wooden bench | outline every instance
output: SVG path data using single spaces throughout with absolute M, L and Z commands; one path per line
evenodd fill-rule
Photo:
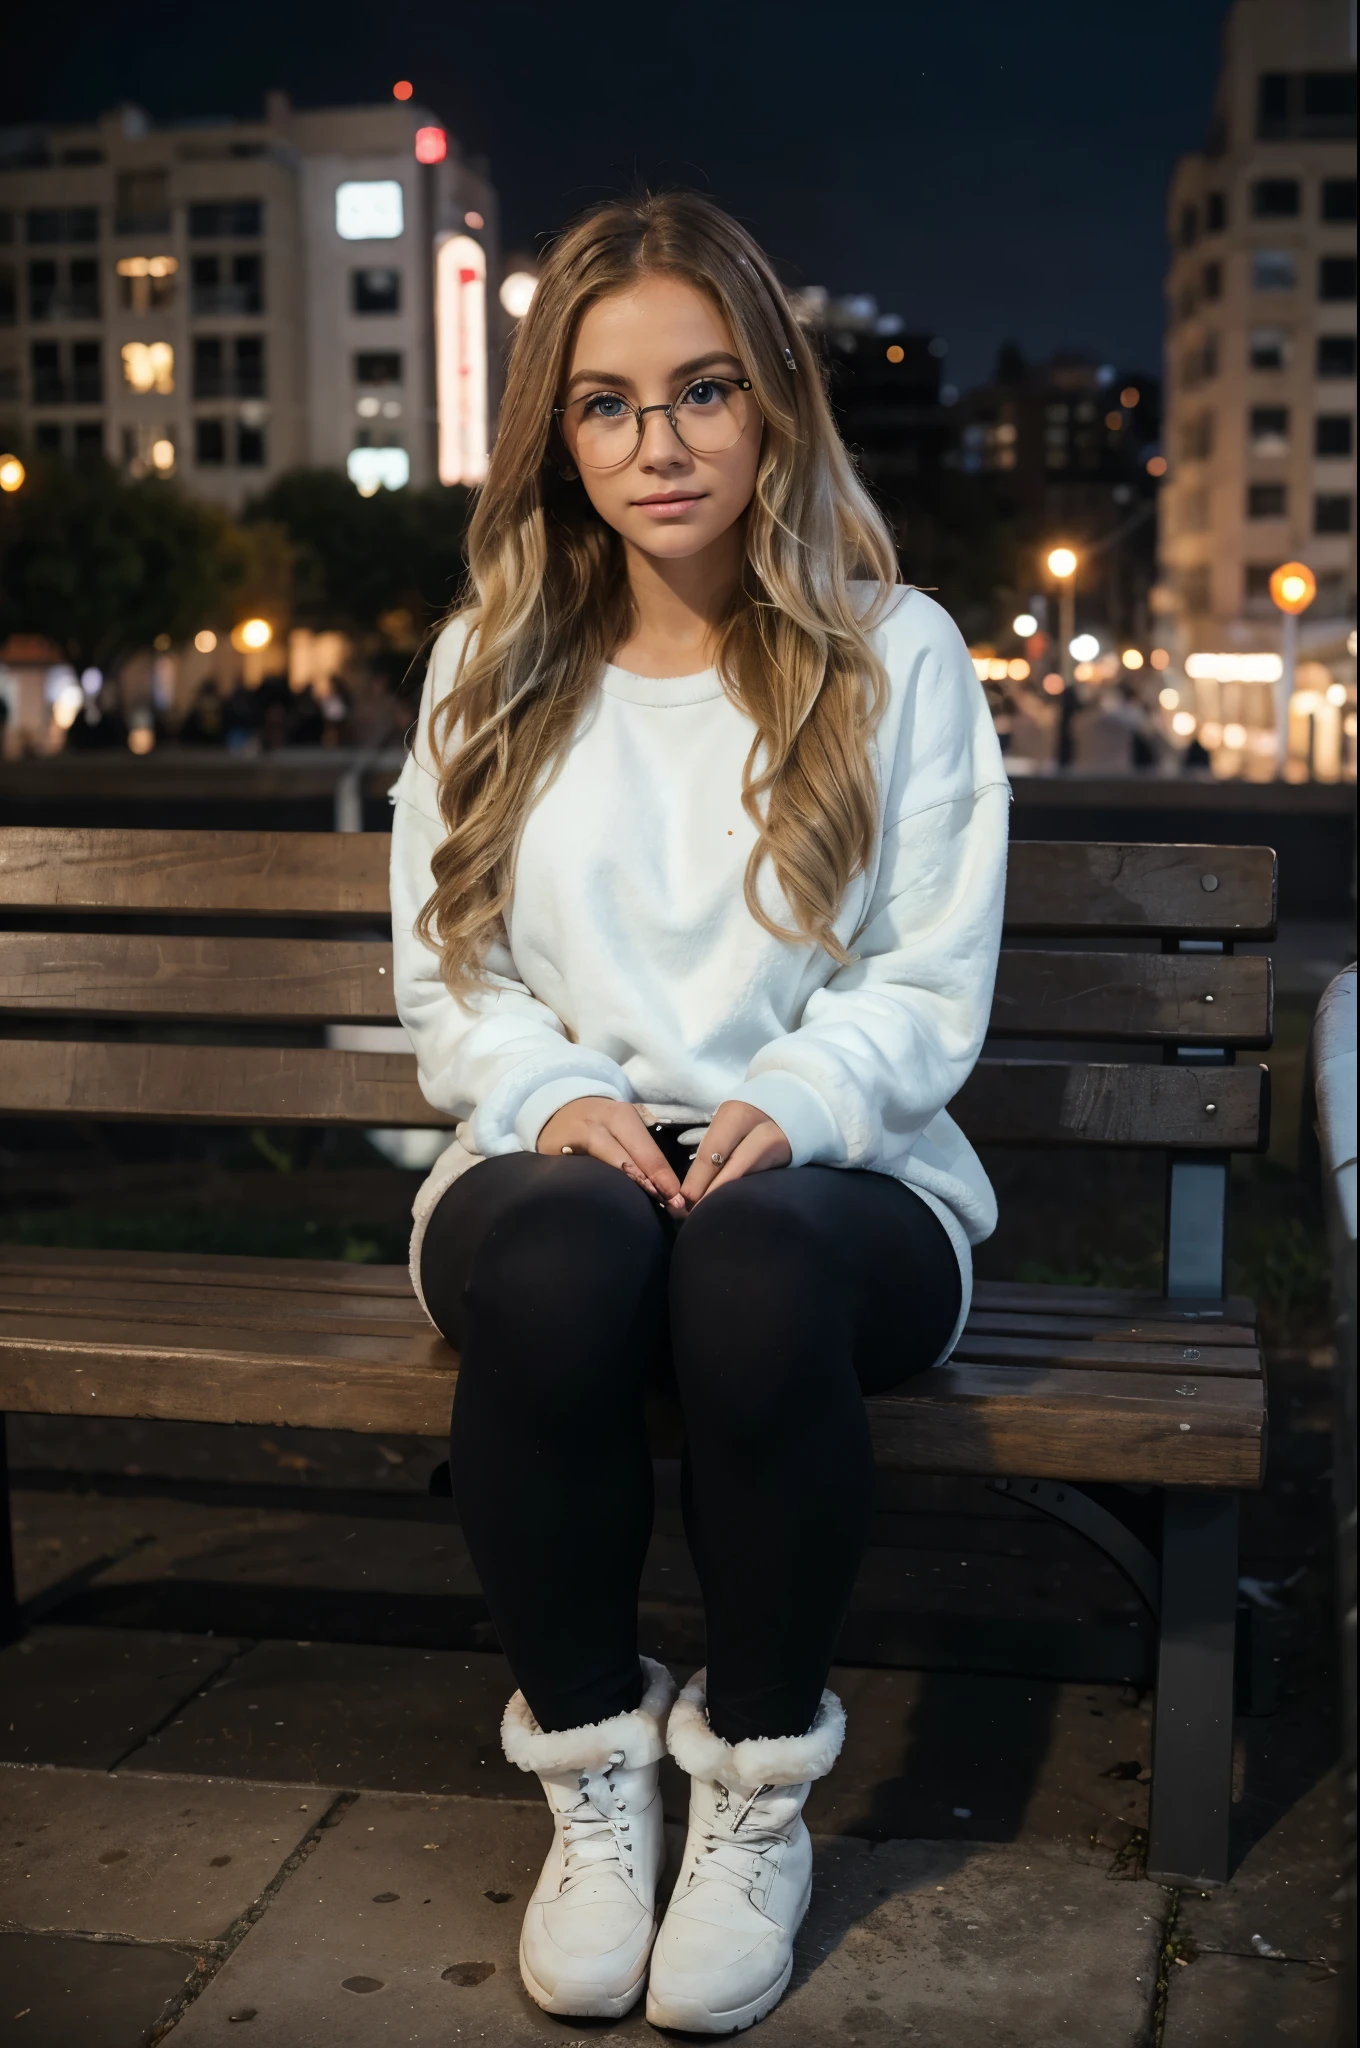
M 1167 1157 L 1164 1292 L 983 1283 L 954 1359 L 869 1405 L 879 1463 L 906 1472 L 982 1476 L 1084 1533 L 1119 1565 L 1158 1621 L 1150 1871 L 1165 1881 L 1216 1883 L 1228 1875 L 1239 1490 L 1261 1484 L 1266 1400 L 1252 1303 L 1224 1295 L 1224 1218 L 1229 1154 L 1267 1143 L 1267 1070 L 1236 1055 L 1271 1043 L 1272 983 L 1268 958 L 1233 955 L 1234 942 L 1274 935 L 1275 857 L 1265 848 L 1023 843 L 1014 845 L 991 1037 L 1030 1042 L 1022 1059 L 983 1061 L 952 1107 L 973 1141 L 989 1146 L 1155 1148 Z M 10 829 L 0 844 L 0 1010 L 12 1035 L 0 1047 L 0 1117 L 428 1127 L 446 1122 L 423 1102 L 409 1054 L 328 1048 L 317 1026 L 394 1021 L 384 836 Z M 421 1315 L 404 1268 L 275 1259 L 0 1247 L 0 1410 L 444 1434 L 458 1361 Z M 1122 1488 L 1161 1490 L 1160 1540 L 1146 1541 L 1146 1501 Z M 271 936 L 268 920 L 304 921 L 323 936 Z M 1103 1044 L 1150 1049 L 1133 1058 L 1091 1059 Z

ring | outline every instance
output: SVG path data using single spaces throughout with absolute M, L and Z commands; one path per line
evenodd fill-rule
M 563 1145 L 561 1149 L 564 1155 L 571 1155 L 573 1152 L 573 1148 L 569 1145 Z
M 725 1163 L 725 1156 L 714 1151 L 710 1156 L 711 1161 L 716 1165 L 720 1166 Z

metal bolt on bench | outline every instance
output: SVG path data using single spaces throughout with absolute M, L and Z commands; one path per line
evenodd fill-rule
M 1149 1874 L 1208 1886 L 1228 1877 L 1238 1492 L 1262 1483 L 1265 1399 L 1253 1304 L 1222 1292 L 1228 1155 L 1265 1148 L 1268 1132 L 1267 1070 L 1235 1056 L 1272 1042 L 1271 962 L 1233 953 L 1235 942 L 1275 935 L 1275 856 L 1265 848 L 1018 842 L 1013 847 L 990 1038 L 1027 1044 L 1036 1057 L 983 1060 L 951 1108 L 975 1144 L 1164 1152 L 1168 1158 L 1164 1292 L 980 1282 L 967 1328 L 949 1363 L 868 1404 L 877 1460 L 885 1469 L 983 1478 L 1078 1530 L 1120 1566 L 1158 1622 L 1159 1642 Z M 0 830 L 0 915 L 24 927 L 0 932 L 0 1015 L 31 1022 L 32 1036 L 7 1038 L 0 1068 L 0 1117 L 430 1128 L 448 1123 L 422 1100 L 410 1055 L 226 1040 L 226 1027 L 311 1026 L 394 1022 L 384 836 L 18 829 Z M 0 1248 L 0 1409 L 443 1435 L 458 1362 L 418 1310 L 405 1268 L 206 1255 Z M 1095 1060 L 1062 1054 L 1071 1045 L 1156 1048 L 1155 1057 Z M 264 921 L 318 920 L 333 937 L 277 938 Z M 183 1024 L 224 1028 L 223 1044 L 171 1042 Z M 12 1635 L 24 1625 L 6 1568 L 0 1624 Z M 1153 1493 L 1161 1494 L 1160 1531 L 1139 1525 Z

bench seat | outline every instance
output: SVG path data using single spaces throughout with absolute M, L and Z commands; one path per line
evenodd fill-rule
M 150 1417 L 440 1436 L 447 1431 L 458 1358 L 423 1316 L 405 1268 L 318 1261 L 1 1246 L 0 1251 L 0 1411 Z M 1260 1483 L 1264 1446 L 1264 1383 L 1251 1303 L 1241 1300 L 1187 1302 L 1125 1291 L 980 1283 L 966 1330 L 950 1362 L 869 1403 L 878 1460 L 898 1470 L 1164 1485 L 1250 1488 Z

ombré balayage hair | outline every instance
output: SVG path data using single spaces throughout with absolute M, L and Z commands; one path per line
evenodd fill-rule
M 848 884 L 870 858 L 879 809 L 870 738 L 886 697 L 886 677 L 867 637 L 898 574 L 891 536 L 850 463 L 833 421 L 819 366 L 766 256 L 745 229 L 705 197 L 681 192 L 604 205 L 569 228 L 551 249 L 512 348 L 493 457 L 470 524 L 468 587 L 454 614 L 470 627 L 455 682 L 430 721 L 446 837 L 431 862 L 436 886 L 417 923 L 421 937 L 441 950 L 443 977 L 453 991 L 471 992 L 511 899 L 516 846 L 528 805 L 572 735 L 605 663 L 630 632 L 632 608 L 620 538 L 597 514 L 572 470 L 553 420 L 579 322 L 588 305 L 656 273 L 684 279 L 713 300 L 726 319 L 764 421 L 755 495 L 745 516 L 744 572 L 719 636 L 716 661 L 726 689 L 756 728 L 743 779 L 743 805 L 760 832 L 744 880 L 750 914 L 779 938 L 816 941 L 841 964 L 850 957 L 831 929 Z M 793 930 L 773 922 L 757 900 L 756 873 L 768 857 L 793 917 Z M 878 585 L 881 595 L 867 614 L 849 587 L 858 578 Z

